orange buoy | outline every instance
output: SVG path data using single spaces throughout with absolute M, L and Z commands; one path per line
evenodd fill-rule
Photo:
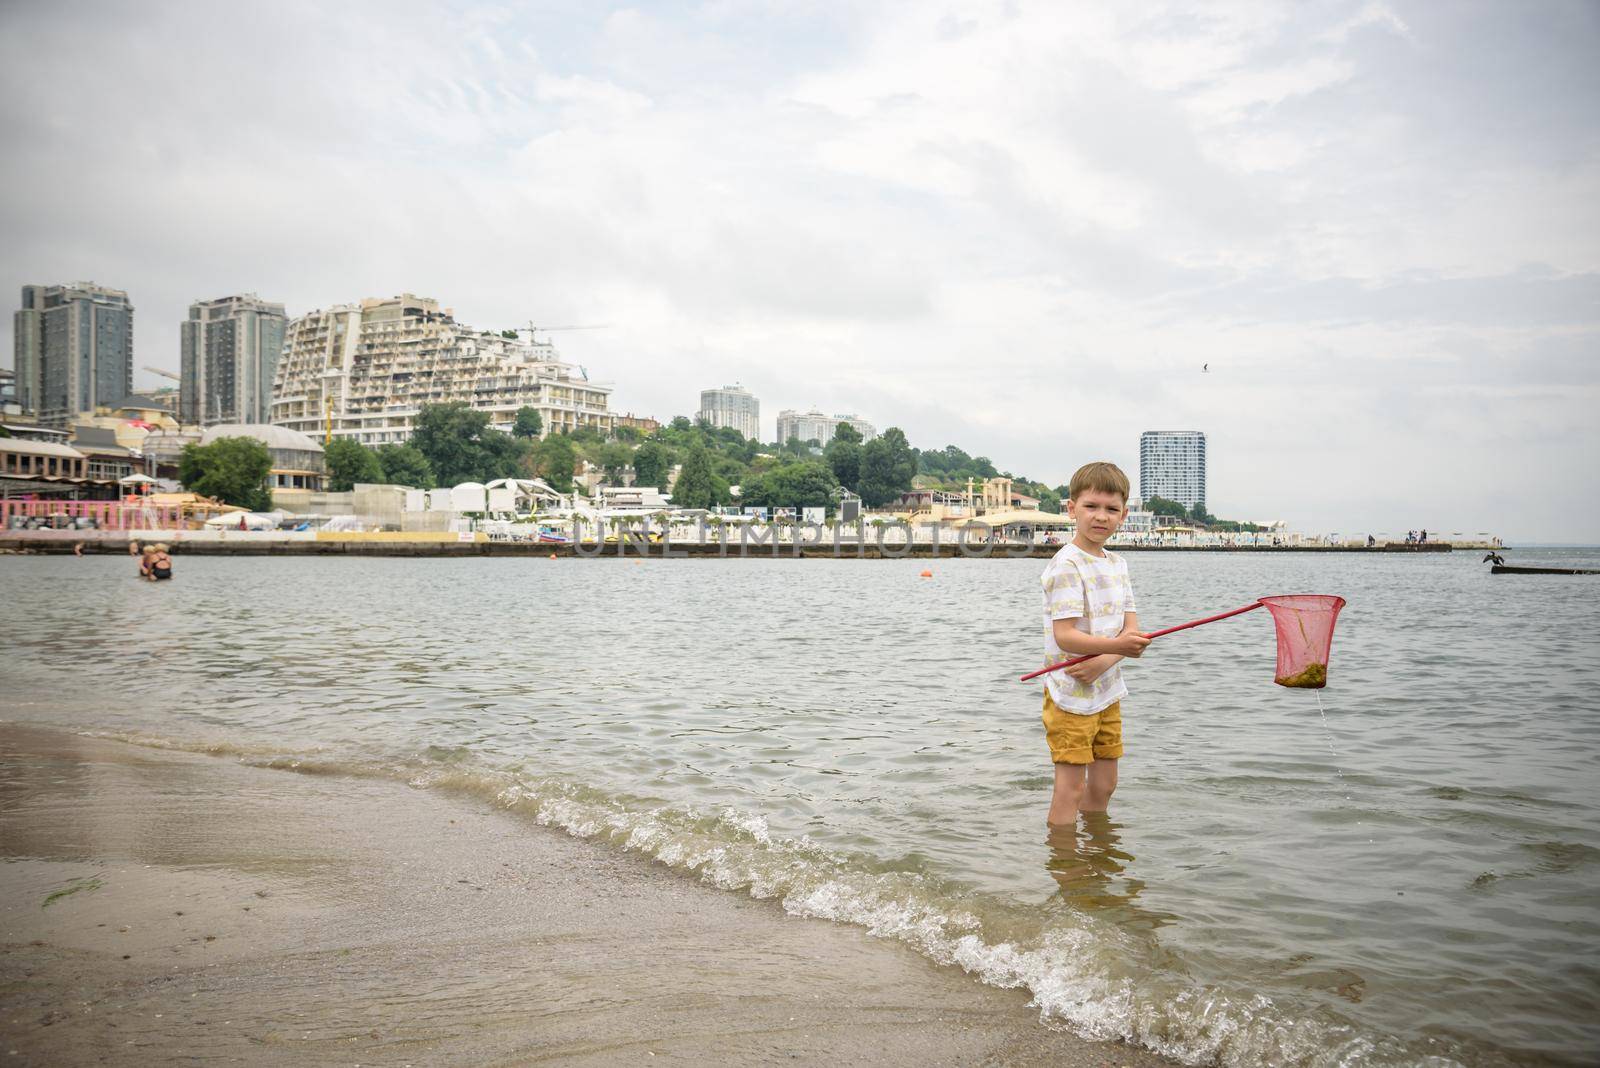
M 927 578 L 933 577 L 933 571 L 925 569 L 920 573 L 920 577 Z
M 557 554 L 552 551 L 549 555 L 549 559 L 553 560 L 557 559 Z

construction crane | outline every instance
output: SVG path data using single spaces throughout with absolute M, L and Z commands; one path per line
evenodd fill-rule
M 548 332 L 605 329 L 611 328 L 611 324 L 565 325 L 553 327 L 540 327 L 530 321 L 525 325 L 536 341 L 538 332 Z
M 142 369 L 150 373 L 170 379 L 181 383 L 182 379 L 180 375 L 164 369 L 149 365 L 143 365 Z

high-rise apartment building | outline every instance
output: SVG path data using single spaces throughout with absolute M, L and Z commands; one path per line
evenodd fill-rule
M 857 415 L 827 415 L 814 409 L 803 413 L 788 409 L 779 412 L 777 420 L 777 442 L 782 445 L 795 438 L 802 442 L 817 441 L 822 447 L 830 443 L 840 423 L 848 423 L 861 434 L 863 441 L 870 440 L 876 436 L 875 427 Z
M 1178 502 L 1189 509 L 1206 502 L 1206 438 L 1202 431 L 1145 431 L 1140 437 L 1140 462 L 1139 497 L 1146 502 L 1155 496 Z
M 697 417 L 714 427 L 730 427 L 737 430 L 747 439 L 760 440 L 759 400 L 741 385 L 735 384 L 716 389 L 702 390 Z
M 264 301 L 252 293 L 192 303 L 187 318 L 181 325 L 181 355 L 180 422 L 205 427 L 223 423 L 262 424 L 270 420 L 273 380 L 282 350 L 287 322 L 283 305 Z
M 22 287 L 21 309 L 14 314 L 14 348 L 18 403 L 23 412 L 36 415 L 43 425 L 65 427 L 79 413 L 114 404 L 132 391 L 133 308 L 125 292 L 86 283 L 52 286 L 30 285 Z
M 535 339 L 532 331 L 511 332 L 513 336 L 465 327 L 434 300 L 406 294 L 390 299 L 370 299 L 312 312 L 289 322 L 272 394 L 272 422 L 320 439 L 329 433 L 371 445 L 408 441 L 422 405 L 460 401 L 489 414 L 493 425 L 509 429 L 519 408 L 527 406 L 540 412 L 544 434 L 590 427 L 609 432 L 614 422 L 608 405 L 612 387 L 590 382 L 581 369 L 560 360 L 552 344 Z

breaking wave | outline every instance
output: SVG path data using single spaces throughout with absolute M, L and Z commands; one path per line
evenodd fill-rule
M 824 848 L 807 839 L 774 835 L 761 814 L 727 808 L 712 812 L 664 807 L 650 799 L 597 790 L 564 777 L 483 765 L 465 750 L 429 750 L 411 757 L 355 759 L 330 750 L 289 753 L 266 746 L 218 742 L 190 743 L 141 734 L 84 732 L 142 746 L 207 754 L 254 766 L 313 775 L 377 778 L 489 802 L 547 827 L 637 854 L 724 890 L 775 901 L 791 915 L 855 925 L 878 937 L 905 943 L 938 964 L 957 966 L 987 985 L 1028 990 L 1042 1023 L 1091 1040 L 1124 1040 L 1187 1064 L 1228 1066 L 1287 1065 L 1311 1067 L 1427 1065 L 1433 1068 L 1500 1061 L 1446 1040 L 1415 1042 L 1364 1032 L 1326 1008 L 1284 1005 L 1265 994 L 1198 977 L 1176 951 L 1162 946 L 1148 931 L 1126 928 L 1063 902 L 1031 907 L 965 888 L 925 872 L 914 859 L 888 860 Z

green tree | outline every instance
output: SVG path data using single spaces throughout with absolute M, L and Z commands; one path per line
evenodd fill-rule
M 863 446 L 860 468 L 859 493 L 867 507 L 878 508 L 889 503 L 911 488 L 916 472 L 917 462 L 902 431 L 896 427 L 889 427 L 884 434 Z
M 1171 516 L 1183 519 L 1188 518 L 1188 513 L 1186 508 L 1178 502 L 1157 496 L 1152 496 L 1143 502 L 1144 510 L 1156 515 Z
M 538 469 L 545 480 L 552 488 L 562 493 L 571 493 L 576 465 L 576 451 L 566 435 L 552 435 L 543 442 L 538 451 Z
M 526 439 L 538 438 L 542 432 L 542 418 L 539 412 L 530 406 L 521 406 L 516 413 L 513 428 L 511 432 L 514 437 Z
M 678 508 L 709 508 L 715 504 L 718 495 L 707 451 L 702 445 L 690 449 L 672 493 L 672 500 Z
M 425 456 L 416 448 L 408 444 L 386 444 L 378 447 L 376 453 L 383 472 L 383 482 L 422 489 L 434 488 L 435 484 L 433 472 Z
M 859 445 L 864 441 L 863 436 L 852 424 L 845 422 L 840 422 L 836 427 L 830 443 L 851 443 Z
M 271 469 L 270 455 L 265 445 L 253 438 L 222 437 L 208 445 L 190 444 L 185 446 L 180 458 L 179 480 L 189 491 L 253 511 L 268 511 L 272 505 L 268 481 Z
M 490 427 L 488 413 L 473 409 L 462 401 L 442 404 L 424 405 L 419 412 L 411 443 L 426 459 L 441 486 L 452 486 L 465 481 L 485 482 L 497 478 L 517 475 L 519 452 L 516 441 L 508 435 Z
M 754 506 L 798 508 L 828 506 L 838 483 L 830 467 L 825 463 L 814 460 L 786 464 L 758 476 L 742 488 L 741 502 Z
M 848 439 L 837 433 L 824 451 L 824 459 L 839 484 L 854 491 L 860 480 L 860 469 L 863 447 L 860 443 L 860 434 L 847 424 L 840 424 L 839 431 L 849 430 L 854 440 Z
M 621 442 L 606 442 L 598 449 L 597 462 L 602 468 L 607 482 L 614 485 L 621 483 L 625 469 L 630 465 L 634 452 L 632 448 Z
M 635 484 L 641 486 L 652 486 L 663 490 L 666 486 L 672 460 L 670 452 L 661 444 L 653 440 L 647 440 L 638 447 L 633 456 L 633 465 L 635 473 Z
M 325 447 L 324 453 L 327 470 L 327 488 L 333 492 L 349 492 L 355 483 L 378 483 L 384 480 L 383 468 L 375 453 L 355 440 L 346 438 L 336 438 Z

